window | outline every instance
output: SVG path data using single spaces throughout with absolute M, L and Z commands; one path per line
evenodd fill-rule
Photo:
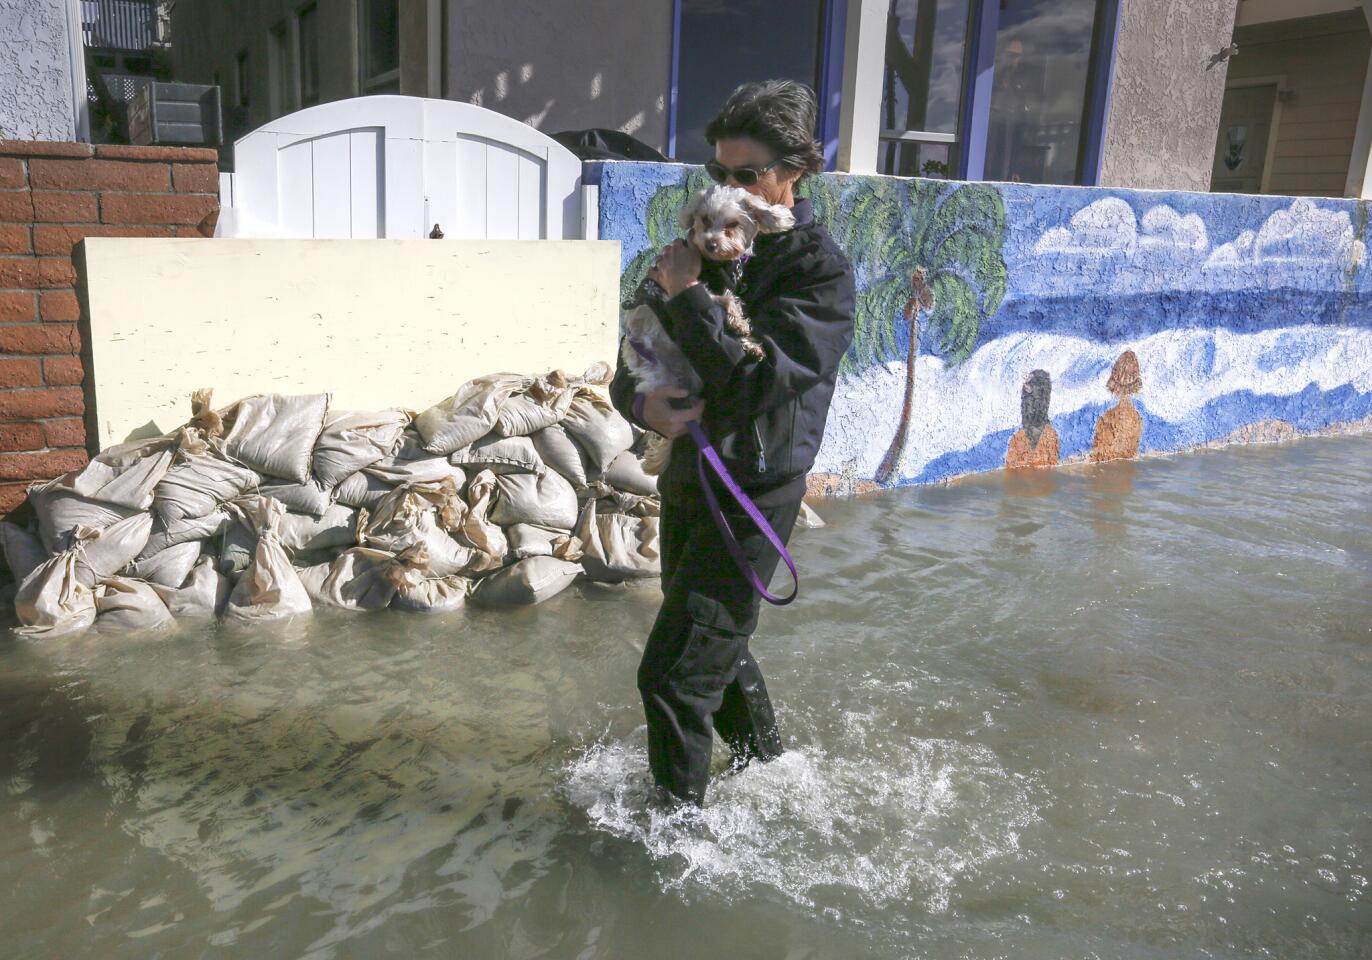
M 965 58 L 972 0 L 891 0 L 887 26 L 878 172 L 905 176 L 948 177 L 956 175 Z
M 819 74 L 824 7 L 824 0 L 788 0 L 781 14 L 776 0 L 681 0 L 674 154 L 681 161 L 700 163 L 714 155 L 704 138 L 705 128 L 735 87 L 747 81 L 788 78 L 802 81 L 818 92 L 821 86 Z
M 299 87 L 301 104 L 305 107 L 319 103 L 319 75 L 317 9 L 316 4 L 310 4 L 300 10 L 297 16 L 297 59 L 299 74 Z
M 277 116 L 283 115 L 292 109 L 294 101 L 294 85 L 290 65 L 289 31 L 286 23 L 282 22 L 271 28 L 269 51 L 270 55 L 270 88 L 272 113 Z
M 997 34 L 984 175 L 987 179 L 1052 184 L 1082 183 L 1082 154 L 1094 38 L 1099 12 L 1099 0 L 1002 0 Z
M 234 86 L 233 96 L 235 104 L 242 107 L 248 107 L 250 102 L 249 92 L 248 51 L 242 51 L 237 55 L 235 63 Z
M 399 67 L 400 63 L 398 0 L 359 0 L 359 47 L 360 83 L 363 94 L 396 93 L 400 91 Z

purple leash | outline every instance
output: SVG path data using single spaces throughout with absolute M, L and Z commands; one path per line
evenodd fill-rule
M 773 605 L 784 606 L 795 600 L 798 594 L 798 574 L 796 566 L 784 543 L 751 499 L 732 477 L 715 448 L 698 421 L 692 420 L 686 426 L 699 450 L 697 468 L 701 484 L 709 509 L 735 565 L 762 598 Z M 748 560 L 719 504 L 706 471 L 707 464 L 759 531 L 777 551 L 792 576 L 793 586 L 789 595 L 780 598 L 770 592 Z

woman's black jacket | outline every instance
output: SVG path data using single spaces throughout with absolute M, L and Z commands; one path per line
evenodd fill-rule
M 726 329 L 723 309 L 714 303 L 705 284 L 694 285 L 665 303 L 657 313 L 704 383 L 702 425 L 736 480 L 751 492 L 766 492 L 799 481 L 812 466 L 822 438 L 839 365 L 853 338 L 854 280 L 850 263 L 821 226 L 815 223 L 809 201 L 801 199 L 793 207 L 797 225 L 789 232 L 757 236 L 752 256 L 744 263 L 735 291 L 766 354 L 760 361 L 746 355 L 738 340 Z M 660 493 L 669 498 L 698 494 L 695 445 L 687 434 L 675 440 L 669 465 L 659 482 Z M 621 361 L 611 386 L 612 400 L 621 414 L 639 423 L 633 412 L 634 383 Z

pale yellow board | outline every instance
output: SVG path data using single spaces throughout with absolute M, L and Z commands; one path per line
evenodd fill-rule
M 216 406 L 256 393 L 332 393 L 334 409 L 423 409 L 447 397 L 469 378 L 498 371 L 541 373 L 557 367 L 579 374 L 595 360 L 614 361 L 618 327 L 618 241 L 258 240 L 95 238 L 85 241 L 94 390 L 100 447 L 173 429 L 189 419 L 189 395 L 199 387 L 213 387 Z

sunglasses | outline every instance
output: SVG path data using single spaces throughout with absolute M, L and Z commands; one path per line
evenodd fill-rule
M 704 167 L 707 173 L 716 183 L 723 184 L 731 177 L 741 186 L 747 187 L 756 184 L 762 175 L 785 160 L 785 157 L 781 157 L 762 167 L 743 166 L 735 168 L 729 168 L 712 159 L 705 162 Z

